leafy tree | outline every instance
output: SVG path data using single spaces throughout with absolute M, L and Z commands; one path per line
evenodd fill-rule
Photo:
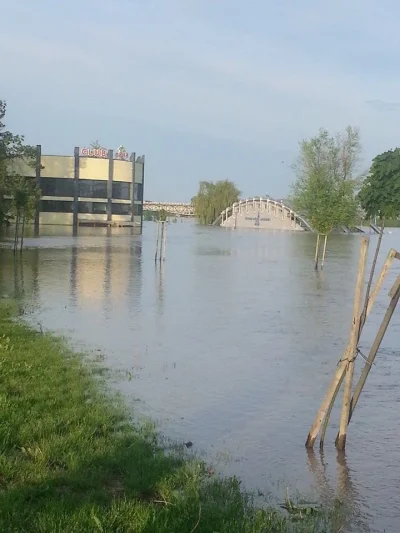
M 324 244 L 321 268 L 323 267 L 326 247 L 327 237 L 335 228 L 352 225 L 357 215 L 357 209 L 358 203 L 356 195 L 360 182 L 354 175 L 355 170 L 361 149 L 358 130 L 349 126 L 343 134 L 338 134 L 332 138 L 326 129 L 320 129 L 318 135 L 308 140 L 303 140 L 300 144 L 300 153 L 297 161 L 293 168 L 297 177 L 292 187 L 291 203 L 296 210 L 306 217 L 313 228 L 318 233 L 314 267 L 318 270 L 320 237 L 324 236 Z
M 237 188 L 234 183 L 228 180 L 222 180 L 214 183 L 209 181 L 200 181 L 199 188 L 197 195 L 192 198 L 191 202 L 195 212 L 195 214 L 201 224 L 212 224 L 222 211 L 234 203 L 239 201 L 240 192 Z
M 24 144 L 24 137 L 20 135 L 15 135 L 7 130 L 3 121 L 6 113 L 6 103 L 0 100 L 0 225 L 8 220 L 9 216 L 13 216 L 16 221 L 16 244 L 18 241 L 18 232 L 19 220 L 22 220 L 22 229 L 26 220 L 32 217 L 35 210 L 36 202 L 39 196 L 39 192 L 33 180 L 20 175 L 18 162 L 22 161 L 34 168 L 36 164 L 36 148 Z M 6 202 L 6 197 L 10 197 L 10 206 Z
M 383 226 L 386 218 L 397 219 L 400 215 L 400 148 L 395 149 L 387 151 L 375 157 L 372 163 L 369 173 L 364 182 L 358 196 L 362 207 L 365 213 L 368 218 L 379 217 Z

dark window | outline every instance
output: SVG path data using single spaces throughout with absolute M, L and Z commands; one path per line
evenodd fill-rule
M 79 180 L 79 197 L 90 198 L 107 198 L 107 181 L 95 180 Z
M 107 212 L 107 203 L 103 202 L 81 202 L 81 200 L 78 204 L 78 212 L 80 213 L 95 214 L 106 214 Z
M 113 203 L 112 206 L 112 214 L 121 215 L 130 215 L 131 211 L 131 207 L 130 204 L 125 204 Z
M 130 198 L 131 184 L 126 182 L 113 182 L 112 187 L 112 198 L 116 199 L 120 199 L 129 200 Z
M 143 209 L 143 205 L 141 204 L 134 204 L 133 209 L 134 207 L 134 215 L 138 216 L 142 216 Z
M 41 211 L 45 212 L 66 213 L 73 213 L 73 202 L 66 201 L 48 200 L 41 200 Z
M 139 201 L 143 201 L 143 184 L 141 183 L 135 183 L 134 196 L 134 200 Z
M 73 197 L 74 197 L 74 179 L 52 178 L 42 178 L 41 183 L 41 187 L 42 195 L 45 196 Z

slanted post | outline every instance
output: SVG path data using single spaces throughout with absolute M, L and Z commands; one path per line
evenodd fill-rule
M 359 337 L 360 319 L 360 315 L 362 302 L 364 283 L 365 271 L 367 260 L 367 256 L 369 241 L 368 237 L 364 237 L 361 242 L 361 246 L 356 287 L 353 313 L 352 326 L 350 335 L 349 348 L 347 352 L 347 363 L 345 379 L 342 410 L 340 422 L 339 435 L 337 442 L 337 448 L 341 451 L 345 449 L 347 429 L 349 420 L 351 396 L 357 346 Z

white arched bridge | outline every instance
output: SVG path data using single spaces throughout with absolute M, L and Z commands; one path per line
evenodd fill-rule
M 214 222 L 213 225 L 220 225 L 224 227 L 239 228 L 260 228 L 285 230 L 314 231 L 304 217 L 294 211 L 281 200 L 274 200 L 268 197 L 255 197 L 239 201 L 228 207 L 224 210 Z

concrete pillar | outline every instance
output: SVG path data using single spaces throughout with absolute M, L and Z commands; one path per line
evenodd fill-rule
M 42 195 L 41 190 L 41 145 L 37 145 L 36 148 L 35 174 L 35 179 L 36 185 L 40 191 L 40 195 Z M 35 236 L 39 236 L 39 225 L 41 205 L 41 200 L 39 199 L 36 204 L 35 210 L 34 225 L 34 232 Z
M 74 152 L 74 191 L 73 214 L 73 231 L 75 235 L 77 230 L 78 224 L 78 208 L 79 186 L 79 173 L 80 151 L 79 147 L 75 147 Z
M 113 179 L 114 163 L 113 150 L 109 150 L 108 153 L 109 167 L 107 187 L 107 221 L 111 223 L 112 217 L 112 189 Z

